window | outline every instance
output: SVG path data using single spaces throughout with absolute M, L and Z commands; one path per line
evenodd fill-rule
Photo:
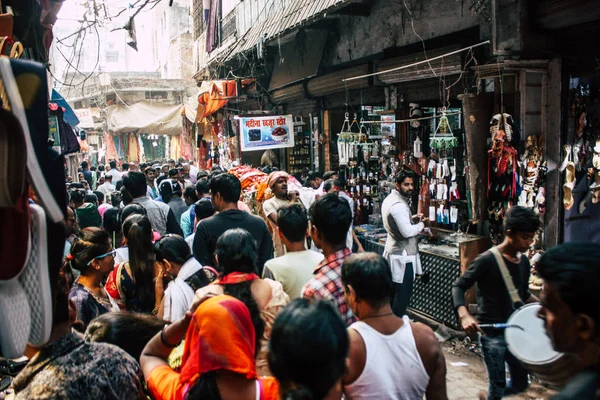
M 166 99 L 168 98 L 168 94 L 167 91 L 146 91 L 145 94 L 145 99 L 149 100 Z
M 114 63 L 118 62 L 119 58 L 119 52 L 117 51 L 106 51 L 106 62 L 110 63 Z

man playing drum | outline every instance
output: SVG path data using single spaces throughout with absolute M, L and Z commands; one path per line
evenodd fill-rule
M 500 268 L 492 249 L 483 253 L 476 258 L 465 273 L 454 282 L 452 290 L 453 301 L 463 328 L 468 334 L 483 333 L 480 337 L 481 348 L 488 375 L 489 386 L 487 400 L 496 400 L 508 395 L 524 391 L 528 385 L 528 372 L 508 349 L 504 336 L 504 331 L 499 329 L 480 329 L 479 324 L 505 323 L 515 310 L 514 303 L 505 284 Z M 506 212 L 504 223 L 504 241 L 496 247 L 506 266 L 513 284 L 520 298 L 526 303 L 537 302 L 537 298 L 529 293 L 530 262 L 524 254 L 529 248 L 540 225 L 539 217 L 531 210 L 518 206 L 514 206 Z M 470 315 L 465 304 L 465 292 L 477 282 L 478 321 Z M 509 383 L 506 382 L 505 363 L 508 364 L 511 379 Z M 487 399 L 482 392 L 480 398 Z
M 600 258 L 600 245 L 593 243 L 567 243 L 554 248 L 545 253 L 537 264 L 538 273 L 544 280 L 541 297 L 542 307 L 538 314 L 543 320 L 548 334 L 556 351 L 578 355 L 581 371 L 574 375 L 559 395 L 553 397 L 552 400 L 585 400 L 598 398 L 598 384 L 600 367 L 598 350 L 600 343 L 600 268 L 597 263 Z

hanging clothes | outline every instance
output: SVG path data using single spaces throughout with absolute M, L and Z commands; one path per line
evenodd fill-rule
M 186 160 L 191 160 L 193 156 L 192 153 L 191 138 L 191 134 L 193 122 L 189 121 L 183 114 L 182 118 L 182 122 L 181 149 L 181 156 Z
M 145 151 L 141 135 L 138 135 L 137 137 L 138 141 L 139 153 L 139 158 L 140 162 L 146 162 Z
M 104 140 L 106 152 L 105 156 L 107 161 L 110 160 L 114 160 L 118 158 L 118 154 L 116 148 L 115 140 L 113 135 L 106 133 L 104 135 Z
M 128 137 L 127 144 L 128 142 L 127 157 L 129 162 L 139 162 L 139 149 L 137 135 L 136 135 L 132 133 L 128 135 Z
M 170 147 L 169 158 L 176 160 L 180 157 L 181 149 L 181 135 L 177 135 L 179 136 L 170 136 L 171 140 Z
M 55 117 L 58 125 L 59 140 L 62 154 L 63 155 L 79 152 L 81 148 L 79 143 L 78 138 L 73 129 L 64 119 L 64 110 L 55 103 L 49 103 L 49 117 Z

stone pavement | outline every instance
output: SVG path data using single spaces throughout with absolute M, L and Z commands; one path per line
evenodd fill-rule
M 446 358 L 447 372 L 447 391 L 449 400 L 469 400 L 478 399 L 478 393 L 481 391 L 487 391 L 487 374 L 482 360 L 480 356 L 471 352 L 466 349 L 458 349 L 450 345 L 442 344 Z M 544 400 L 549 398 L 554 392 L 536 383 L 532 383 L 530 387 L 525 393 L 518 395 L 505 397 L 508 400 Z

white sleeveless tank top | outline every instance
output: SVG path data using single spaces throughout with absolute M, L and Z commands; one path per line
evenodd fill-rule
M 360 334 L 365 344 L 366 350 L 366 363 L 363 371 L 356 381 L 344 388 L 345 397 L 349 400 L 368 399 L 422 400 L 427 388 L 430 377 L 426 371 L 417 349 L 408 315 L 403 317 L 404 325 L 391 335 L 382 334 L 363 322 L 357 321 L 349 327 Z

